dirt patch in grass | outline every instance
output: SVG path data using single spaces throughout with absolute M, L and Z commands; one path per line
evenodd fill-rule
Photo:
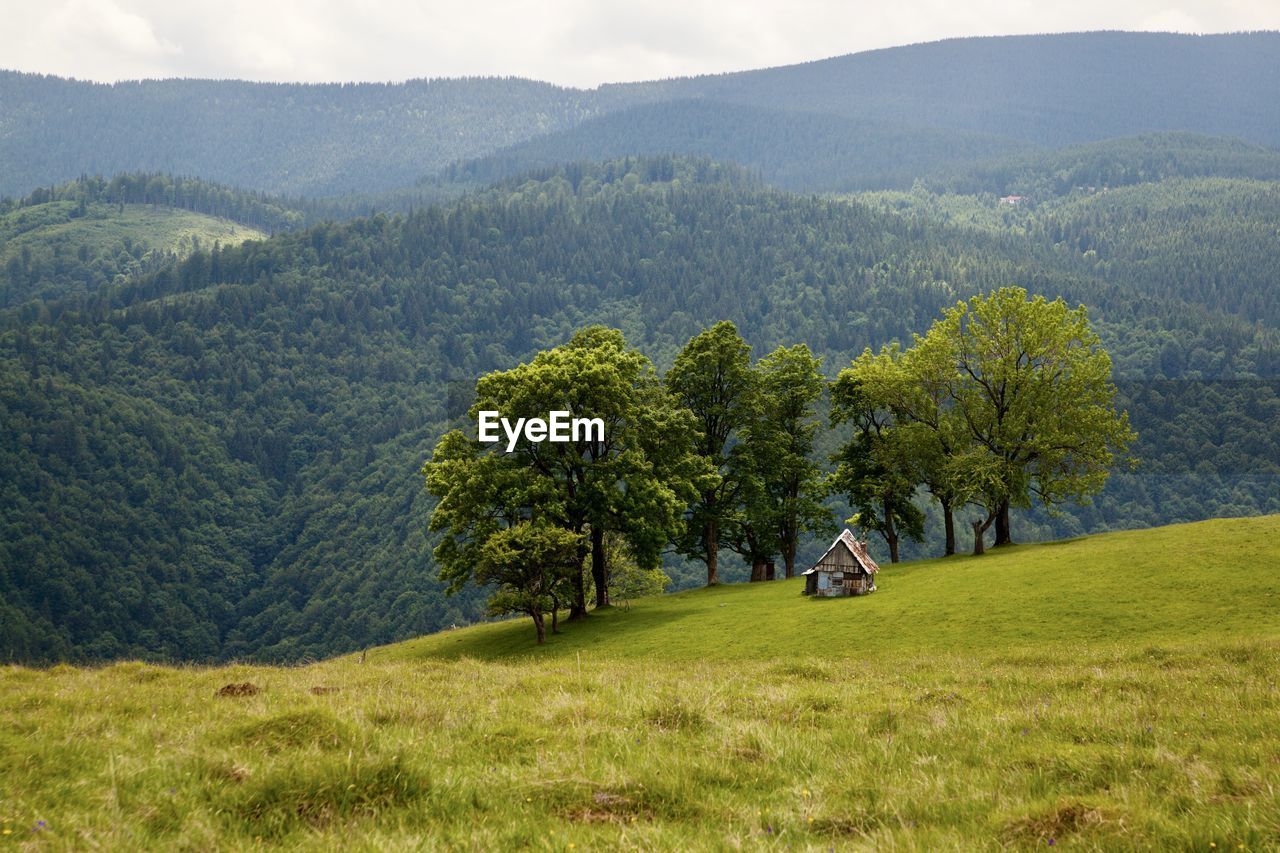
M 259 694 L 263 689 L 250 682 L 243 682 L 241 683 L 229 683 L 220 688 L 216 693 L 217 697 L 238 697 L 253 696 Z
M 548 810 L 576 823 L 612 823 L 623 824 L 657 820 L 687 819 L 697 815 L 695 807 L 679 798 L 641 784 L 628 784 L 601 786 L 575 780 L 569 781 L 562 780 L 541 785 L 534 793 L 535 798 L 546 804 Z
M 1002 834 L 1005 839 L 1020 842 L 1033 841 L 1056 842 L 1063 837 L 1101 829 L 1118 824 L 1118 820 L 1105 809 L 1077 801 L 1066 801 L 1048 810 L 1010 820 L 1006 823 Z
M 308 692 L 312 695 L 327 695 L 339 692 L 342 688 L 334 686 L 311 686 Z
M 826 682 L 834 679 L 834 674 L 831 667 L 823 663 L 815 662 L 796 661 L 776 665 L 770 669 L 770 673 L 797 680 Z
M 927 690 L 917 696 L 915 700 L 917 704 L 941 706 L 949 706 L 963 704 L 964 700 L 960 693 L 952 690 Z

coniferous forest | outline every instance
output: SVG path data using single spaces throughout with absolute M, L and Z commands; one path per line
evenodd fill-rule
M 974 40 L 904 49 L 894 63 L 919 63 L 919 81 L 896 66 L 880 68 L 886 91 L 925 93 L 941 62 L 965 53 L 969 69 L 1097 53 L 1092 74 L 1128 73 L 1118 56 L 1173 56 L 1150 72 L 1150 85 L 1178 95 L 1133 111 L 1123 92 L 1101 96 L 1084 124 L 1067 122 L 1082 102 L 1053 81 L 973 84 L 971 100 L 905 121 L 908 99 L 869 98 L 859 113 L 814 81 L 878 67 L 884 56 L 584 93 L 516 81 L 457 81 L 395 87 L 297 87 L 301 108 L 380 102 L 386 121 L 412 109 L 436 111 L 430 134 L 391 152 L 362 149 L 344 118 L 324 128 L 361 167 L 327 172 L 293 160 L 309 149 L 310 118 L 254 161 L 158 134 L 147 150 L 112 132 L 117 100 L 160 111 L 181 85 L 214 91 L 218 83 L 175 82 L 106 87 L 21 75 L 0 75 L 0 113 L 38 117 L 0 143 L 11 198 L 0 207 L 0 661 L 118 659 L 301 661 L 483 619 L 488 591 L 473 586 L 451 596 L 432 552 L 440 538 L 427 527 L 435 501 L 418 472 L 450 429 L 472 429 L 478 381 L 564 344 L 592 325 L 615 330 L 665 377 L 693 338 L 730 320 L 757 362 L 780 348 L 806 344 L 831 380 L 868 349 L 910 344 L 957 302 L 1012 286 L 1086 310 L 1136 438 L 1092 503 L 1012 512 L 1012 538 L 1023 541 L 1221 516 L 1280 512 L 1280 167 L 1273 102 L 1243 83 L 1226 100 L 1197 87 L 1194 68 L 1232 50 L 1242 80 L 1276 64 L 1275 36 L 1133 38 L 1118 54 L 1108 33 L 1084 41 Z M 824 390 L 810 458 L 828 472 L 857 425 Z M 28 146 L 70 115 L 83 117 L 105 142 L 94 159 L 60 148 L 36 159 Z M 900 542 L 904 557 L 943 553 L 940 509 L 923 488 L 912 496 L 924 535 Z M 676 547 L 664 564 L 676 587 L 706 582 L 701 558 Z M 247 123 L 287 87 L 247 87 L 240 102 Z M 725 548 L 720 579 L 746 580 L 754 558 Z M 848 490 L 825 498 L 833 519 L 855 515 Z M 816 534 L 799 542 L 801 563 L 827 544 Z M 957 513 L 962 549 L 977 510 Z M 809 100 L 786 103 L 797 86 Z

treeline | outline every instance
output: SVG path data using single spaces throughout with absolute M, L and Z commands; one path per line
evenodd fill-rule
M 616 550 L 605 546 L 615 536 L 640 568 L 657 572 L 664 549 L 706 564 L 706 584 L 718 584 L 720 551 L 733 550 L 751 566 L 751 581 L 773 580 L 776 559 L 793 578 L 800 539 L 831 531 L 834 514 L 823 498 L 838 493 L 855 509 L 851 522 L 883 536 L 892 563 L 899 562 L 899 536 L 924 540 L 924 515 L 917 502 L 924 491 L 942 508 L 947 556 L 956 553 L 955 513 L 973 504 L 985 517 L 972 526 L 974 555 L 984 553 L 984 532 L 995 523 L 995 546 L 1012 543 L 1011 509 L 1085 501 L 1102 490 L 1115 460 L 1134 439 L 1126 414 L 1116 410 L 1109 360 L 1084 311 L 1008 288 L 954 306 L 905 352 L 895 345 L 859 356 L 831 385 L 831 423 L 853 425 L 828 468 L 815 455 L 821 401 L 827 390 L 819 359 L 803 344 L 779 348 L 752 364 L 749 346 L 727 320 L 697 334 L 680 350 L 665 378 L 615 330 L 592 326 L 527 363 L 480 377 L 470 415 L 491 412 L 540 427 L 510 434 L 505 445 L 455 429 L 442 437 L 424 471 L 427 488 L 438 500 L 429 526 L 442 535 L 434 550 L 442 577 L 456 593 L 471 580 L 490 590 L 489 613 L 530 615 L 539 645 L 545 640 L 547 614 L 554 634 L 562 605 L 573 620 L 588 616 L 588 560 L 596 608 L 609 606 Z M 549 436 L 546 418 L 556 410 L 599 427 Z
M 1086 143 L 1053 150 L 1004 157 L 966 168 L 942 168 L 924 180 L 931 191 L 965 194 L 991 193 L 999 195 L 1014 194 L 1025 196 L 1030 203 L 1075 193 L 1089 194 L 1139 183 L 1153 183 L 1172 178 L 1220 177 L 1274 181 L 1280 179 L 1280 151 L 1240 140 L 1181 132 L 1145 135 Z
M 415 472 L 442 434 L 463 423 L 478 376 L 511 368 L 596 322 L 618 330 L 665 375 L 689 340 L 718 319 L 729 318 L 757 354 L 803 342 L 833 371 L 864 351 L 923 332 L 956 301 L 1012 284 L 1085 306 L 1121 379 L 1168 376 L 1159 366 L 1167 345 L 1181 347 L 1182 377 L 1221 380 L 1274 376 L 1274 327 L 1201 303 L 1191 270 L 1213 255 L 1191 239 L 1161 245 L 1186 262 L 1156 287 L 1122 264 L 1103 265 L 1076 249 L 1048 244 L 1021 224 L 982 229 L 913 211 L 886 211 L 859 203 L 800 197 L 762 187 L 740 170 L 676 158 L 644 158 L 562 169 L 409 214 L 324 224 L 241 245 L 197 252 L 175 265 L 88 293 L 38 300 L 0 313 L 0 600 L 0 657 L 28 661 L 111 657 L 291 660 L 340 653 L 482 618 L 486 603 L 475 592 L 448 598 L 425 530 L 432 503 Z M 1062 516 L 1014 515 L 1014 538 L 1275 509 L 1276 444 L 1263 382 L 1216 385 L 1214 394 L 1132 395 L 1124 404 L 1139 435 L 1131 455 L 1162 464 L 1115 474 L 1090 508 L 1064 507 Z M 1177 213 L 1193 235 L 1197 216 L 1230 218 L 1232 192 L 1216 192 Z M 1190 472 L 1172 469 L 1190 434 L 1214 439 Z M 1234 481 L 1217 469 L 1224 458 L 1258 476 Z M 942 548 L 927 535 L 925 544 L 902 542 L 902 557 Z M 820 432 L 814 456 L 822 464 L 838 449 Z M 697 582 L 684 567 L 667 565 L 678 584 Z M 720 575 L 730 581 L 751 572 L 734 561 Z M 1138 254 L 1142 246 L 1124 247 L 1118 232 L 1109 252 Z M 799 544 L 797 562 L 808 559 L 817 539 Z M 1223 285 L 1251 293 L 1257 283 L 1240 279 Z M 1238 249 L 1264 257 L 1268 246 Z

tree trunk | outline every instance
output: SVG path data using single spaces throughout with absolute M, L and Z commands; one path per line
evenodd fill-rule
M 535 608 L 530 614 L 534 622 L 537 638 L 537 644 L 543 644 L 545 640 L 545 626 L 543 613 Z
M 1009 545 L 1013 544 L 1010 527 L 1010 504 L 1008 498 L 1002 500 L 997 510 L 997 514 L 995 520 L 996 530 L 994 546 L 998 547 L 1004 545 Z
M 974 547 L 973 554 L 977 556 L 985 553 L 984 536 L 985 532 L 999 515 L 998 508 L 989 513 L 985 520 L 972 522 L 974 533 Z
M 584 574 L 583 556 L 580 552 L 577 562 L 577 569 L 574 579 L 574 600 L 570 606 L 568 621 L 577 621 L 587 618 L 587 610 Z
M 771 581 L 775 579 L 776 567 L 774 561 L 770 560 L 765 563 L 765 581 Z
M 944 516 L 945 538 L 945 549 L 944 556 L 950 556 L 956 554 L 956 540 L 953 509 L 949 501 L 940 501 Z
M 784 546 L 784 550 L 785 578 L 793 578 L 795 569 L 795 562 L 797 547 L 797 540 L 793 536 Z
M 559 633 L 558 628 L 558 611 L 560 608 L 560 602 L 558 597 L 554 593 L 551 597 L 552 599 L 551 622 L 551 632 L 553 635 Z
M 604 544 L 604 529 L 593 525 L 591 532 L 591 551 L 592 573 L 595 587 L 596 609 L 609 605 L 607 568 Z
M 707 521 L 704 531 L 704 546 L 706 550 L 707 570 L 707 586 L 713 586 L 719 584 L 718 575 L 718 522 L 713 518 Z
M 750 580 L 752 582 L 762 582 L 766 580 L 766 570 L 767 568 L 765 560 L 753 559 Z
M 893 518 L 893 513 L 888 502 L 887 498 L 884 502 L 884 537 L 889 548 L 890 552 L 890 562 L 894 564 L 899 563 L 899 537 L 896 531 Z

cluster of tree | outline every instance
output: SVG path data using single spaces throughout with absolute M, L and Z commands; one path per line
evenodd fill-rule
M 913 499 L 922 486 L 942 508 L 947 556 L 956 552 L 955 511 L 969 503 L 983 508 L 983 516 L 972 522 L 975 554 L 984 553 L 984 534 L 994 522 L 996 546 L 1012 542 L 1010 507 L 1030 508 L 1033 498 L 1049 509 L 1069 499 L 1082 501 L 1102 490 L 1116 454 L 1123 454 L 1135 438 L 1126 415 L 1115 409 L 1110 359 L 1088 323 L 1084 306 L 1071 311 L 1062 300 L 1028 299 L 1024 289 L 1011 287 L 955 305 L 905 352 L 895 342 L 874 353 L 868 349 L 840 374 L 833 388 L 833 421 L 854 423 L 853 439 L 841 449 L 834 480 L 848 497 L 858 523 L 883 535 L 895 563 L 901 534 L 922 541 L 924 515 Z
M 648 359 L 627 347 L 621 332 L 593 326 L 521 366 L 481 377 L 470 414 L 493 410 L 524 415 L 563 409 L 604 422 L 604 434 L 551 443 L 525 434 L 513 446 L 486 445 L 456 428 L 443 437 L 423 470 L 428 490 L 439 499 L 429 527 L 442 535 L 434 551 L 442 577 L 456 593 L 470 580 L 491 587 L 490 613 L 528 613 L 542 644 L 545 614 L 551 614 L 553 633 L 562 604 L 573 619 L 587 616 L 587 558 L 598 607 L 609 605 L 610 569 L 606 536 L 621 537 L 642 568 L 656 570 L 664 548 L 705 563 L 707 585 L 719 584 L 719 552 L 731 548 L 751 566 L 751 581 L 773 579 L 769 570 L 779 553 L 791 578 L 800 539 L 831 527 L 828 490 L 847 496 L 858 526 L 881 533 L 896 564 L 900 534 L 922 540 L 924 515 L 916 503 L 921 486 L 942 506 L 948 555 L 955 553 L 954 512 L 969 504 L 983 507 L 985 517 L 973 523 L 975 555 L 984 552 L 984 532 L 995 523 L 997 545 L 1012 543 L 1010 508 L 1086 499 L 1102 490 L 1115 458 L 1135 439 L 1125 414 L 1116 412 L 1109 360 L 1084 311 L 1009 287 L 954 306 L 905 352 L 893 344 L 874 354 L 868 349 L 832 385 L 832 424 L 853 423 L 852 435 L 834 455 L 839 467 L 828 477 L 814 457 L 824 385 L 820 361 L 804 344 L 779 348 L 752 366 L 749 346 L 728 320 L 696 334 L 677 355 L 662 383 Z
M 568 606 L 570 620 L 587 616 L 588 588 L 594 589 L 596 607 L 608 606 L 615 583 L 610 537 L 620 540 L 639 572 L 629 572 L 624 591 L 660 570 L 661 557 L 668 548 L 706 563 L 708 584 L 718 583 L 718 553 L 726 546 L 741 554 L 753 565 L 753 580 L 764 580 L 764 566 L 780 552 L 792 577 L 799 538 L 830 523 L 831 511 L 823 504 L 822 473 L 811 457 L 818 424 L 816 407 L 824 389 L 819 360 L 803 345 L 778 349 L 752 367 L 749 348 L 731 322 L 722 322 L 689 340 L 663 381 L 647 357 L 628 347 L 621 332 L 596 326 L 580 331 L 566 344 L 538 354 L 531 362 L 480 378 L 470 416 L 484 410 L 531 413 L 564 410 L 603 421 L 603 435 L 575 435 L 571 441 L 549 442 L 522 437 L 513 448 L 487 447 L 458 428 L 444 435 L 424 469 L 427 488 L 439 501 L 431 517 L 430 529 L 443 533 L 434 551 L 441 576 L 455 593 L 472 580 L 492 588 L 490 613 L 526 613 L 533 619 L 539 644 L 545 639 L 544 614 L 551 614 L 553 632 L 560 607 Z
M 1014 513 L 1013 534 L 1021 539 L 1279 509 L 1274 323 L 1225 314 L 1202 293 L 1243 305 L 1264 280 L 1270 245 L 1237 244 L 1248 277 L 1203 292 L 1195 282 L 1215 255 L 1194 238 L 1198 217 L 1230 227 L 1232 192 L 1215 190 L 1167 216 L 1185 239 L 1159 242 L 1171 274 L 1155 284 L 1140 275 L 1143 229 L 1112 233 L 1106 256 L 1136 261 L 1104 264 L 1043 240 L 1026 222 L 979 229 L 928 212 L 929 198 L 907 213 L 768 190 L 737 170 L 700 161 L 654 158 L 559 169 L 409 215 L 329 223 L 191 257 L 90 293 L 37 300 L 0 313 L 0 658 L 32 661 L 107 657 L 296 660 L 348 651 L 482 618 L 486 604 L 477 590 L 447 597 L 422 523 L 432 503 L 415 472 L 443 433 L 463 424 L 478 376 L 517 365 L 593 323 L 618 328 L 667 375 L 682 347 L 712 321 L 728 317 L 757 354 L 804 340 L 828 367 L 927 330 L 945 307 L 1012 282 L 1088 309 L 1115 367 L 1143 466 L 1115 474 L 1091 507 L 1061 506 L 1061 514 Z M 676 586 L 706 581 L 702 566 L 665 563 Z M 1194 382 L 1154 384 L 1165 352 Z M 813 457 L 823 463 L 838 450 L 832 431 L 819 430 Z M 931 523 L 924 543 L 902 542 L 903 558 L 942 546 Z M 718 568 L 723 580 L 746 577 L 751 570 L 733 559 Z M 799 543 L 798 562 L 817 555 L 811 536 Z M 1252 230 L 1263 215 L 1240 213 L 1238 227 Z
M 570 126 L 618 98 L 515 78 L 475 78 L 414 80 L 401 83 L 287 84 L 184 79 L 129 81 L 106 85 L 17 72 L 0 71 L 0 114 L 11 131 L 0 151 L 0 194 L 18 195 L 81 175 L 144 171 L 192 175 L 270 193 L 316 196 L 385 191 L 405 186 L 457 159 L 476 156 L 537 134 Z

